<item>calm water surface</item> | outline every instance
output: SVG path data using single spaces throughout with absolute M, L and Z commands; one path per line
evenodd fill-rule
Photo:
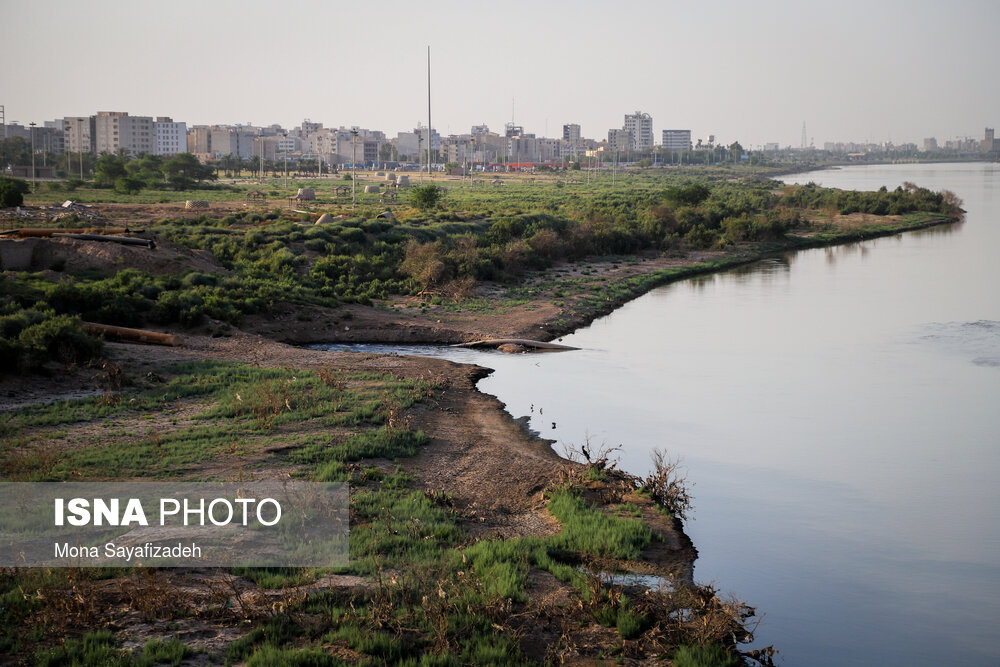
M 447 356 L 497 369 L 479 388 L 500 398 L 514 416 L 531 415 L 533 429 L 562 442 L 622 445 L 621 466 L 640 475 L 648 469 L 650 449 L 661 446 L 682 457 L 694 486 L 695 514 L 685 527 L 700 552 L 694 575 L 754 604 L 763 615 L 756 645 L 774 644 L 784 665 L 1000 664 L 1000 338 L 1000 164 L 855 167 L 794 176 L 787 181 L 853 189 L 892 188 L 907 180 L 935 189 L 948 188 L 963 197 L 968 214 L 965 223 L 845 246 L 794 253 L 721 274 L 692 279 L 659 288 L 562 340 L 580 352 L 516 356 L 460 350 Z

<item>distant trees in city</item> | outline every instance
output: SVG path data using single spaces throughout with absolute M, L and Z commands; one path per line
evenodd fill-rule
M 133 194 L 145 188 L 162 188 L 166 186 L 176 190 L 188 190 L 196 187 L 203 181 L 214 180 L 216 176 L 213 168 L 200 163 L 195 156 L 189 153 L 184 153 L 168 157 L 148 154 L 135 158 L 120 154 L 104 153 L 97 160 L 95 167 L 95 184 L 99 187 L 112 188 L 124 194 Z

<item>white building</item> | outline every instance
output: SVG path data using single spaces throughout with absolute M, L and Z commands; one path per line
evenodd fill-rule
M 175 122 L 169 117 L 157 117 L 153 124 L 155 139 L 155 154 L 160 155 L 175 155 L 187 151 L 187 128 L 185 122 Z
M 691 134 L 690 130 L 665 130 L 662 130 L 662 146 L 665 150 L 674 151 L 687 151 L 691 150 Z
M 652 150 L 654 142 L 653 139 L 652 118 L 649 114 L 637 111 L 633 114 L 625 114 L 624 130 L 628 131 L 631 135 L 631 141 L 630 148 L 637 151 Z

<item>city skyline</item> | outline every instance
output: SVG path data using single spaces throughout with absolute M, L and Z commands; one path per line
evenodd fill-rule
M 405 3 L 386 1 L 376 11 L 310 2 L 283 4 L 281 14 L 260 3 L 175 3 L 167 12 L 110 0 L 81 5 L 54 0 L 38 3 L 7 2 L 11 52 L 38 55 L 0 73 L 8 121 L 30 122 L 116 109 L 139 115 L 168 115 L 189 124 L 244 123 L 293 127 L 306 118 L 332 126 L 365 126 L 393 135 L 427 121 L 425 52 L 431 45 L 433 125 L 443 135 L 468 133 L 470 126 L 484 123 L 497 130 L 511 120 L 540 136 L 559 137 L 564 123 L 580 124 L 583 137 L 602 138 L 635 109 L 651 114 L 657 139 L 662 129 L 691 128 L 693 138 L 714 134 L 723 143 L 799 145 L 803 121 L 811 144 L 835 141 L 921 143 L 924 138 L 977 137 L 1000 111 L 1000 91 L 989 84 L 993 59 L 981 56 L 1000 13 L 994 4 L 972 0 L 941 7 L 933 3 L 878 2 L 874 7 L 853 2 L 806 8 L 784 0 L 748 6 L 728 2 L 710 9 L 644 3 L 615 25 L 613 6 L 600 3 L 540 6 L 515 1 L 493 11 L 449 2 L 434 2 L 421 13 Z

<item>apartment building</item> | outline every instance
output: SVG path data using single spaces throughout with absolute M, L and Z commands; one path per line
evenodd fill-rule
M 626 114 L 624 118 L 624 125 L 623 129 L 630 133 L 630 149 L 640 151 L 652 149 L 654 143 L 653 139 L 652 118 L 650 114 L 637 111 L 633 114 Z
M 581 129 L 579 124 L 565 124 L 563 127 L 563 140 L 568 142 L 572 145 L 576 145 L 579 144 L 581 137 Z
M 95 122 L 92 116 L 84 117 L 63 117 L 64 146 L 65 152 L 76 153 L 87 152 L 91 153 L 95 152 Z
M 185 122 L 175 122 L 169 117 L 157 117 L 153 124 L 155 143 L 155 154 L 160 155 L 175 155 L 187 151 L 187 128 Z
M 662 147 L 667 150 L 672 151 L 687 151 L 691 150 L 691 130 L 662 130 Z
M 120 150 L 124 150 L 133 155 L 155 152 L 155 134 L 152 117 L 138 116 L 131 116 L 126 112 L 98 112 L 94 118 L 95 138 L 95 152 L 100 154 L 105 152 L 116 153 Z
M 613 128 L 608 131 L 608 149 L 612 151 L 618 151 L 623 152 L 629 150 L 632 145 L 632 136 L 630 131 L 626 129 Z
M 261 129 L 251 126 L 239 125 L 235 126 L 211 126 L 211 153 L 218 157 L 231 155 L 246 159 L 258 154 L 255 150 L 256 139 L 261 133 Z

